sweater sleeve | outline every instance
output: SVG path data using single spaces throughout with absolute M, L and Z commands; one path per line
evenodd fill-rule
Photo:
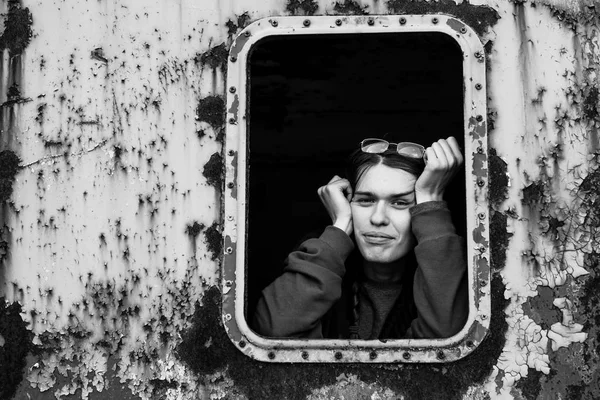
M 466 247 L 464 239 L 456 234 L 447 205 L 442 201 L 420 203 L 411 208 L 412 229 L 418 243 L 415 249 L 415 253 L 418 264 L 413 283 L 413 293 L 417 314 L 406 334 L 407 338 L 443 338 L 452 336 L 462 329 L 468 317 L 468 301 Z
M 289 254 L 284 267 L 283 274 L 264 289 L 258 302 L 252 325 L 258 334 L 270 337 L 289 337 L 322 338 L 321 319 L 341 296 L 342 279 L 345 273 L 344 262 L 355 246 L 349 236 L 338 228 L 329 225 L 319 238 L 309 239 L 301 244 L 297 250 Z

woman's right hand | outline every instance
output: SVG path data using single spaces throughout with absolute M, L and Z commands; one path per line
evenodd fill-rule
M 352 232 L 352 217 L 350 203 L 352 196 L 352 189 L 349 181 L 336 175 L 330 180 L 328 184 L 319 188 L 318 193 L 323 204 L 331 217 L 333 226 L 340 228 L 350 236 Z

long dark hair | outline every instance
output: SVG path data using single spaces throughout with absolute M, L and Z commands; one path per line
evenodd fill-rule
M 360 180 L 369 169 L 377 165 L 382 165 L 406 171 L 418 178 L 422 173 L 425 167 L 424 159 L 404 156 L 399 154 L 393 149 L 389 149 L 383 153 L 378 154 L 366 153 L 359 149 L 349 156 L 346 168 L 346 175 L 354 192 Z M 407 300 L 412 299 L 412 278 L 416 264 L 413 251 L 407 256 L 412 258 L 413 262 L 407 263 L 411 268 L 404 272 L 402 292 L 391 311 L 380 334 L 385 338 L 397 338 L 403 336 L 410 323 L 410 318 L 406 317 L 410 311 L 399 309 L 402 304 L 406 305 Z M 350 339 L 358 339 L 359 305 L 359 293 L 361 289 L 360 282 L 364 280 L 364 275 L 358 252 L 354 252 L 348 264 L 354 266 L 348 271 L 351 282 L 352 294 L 350 307 Z

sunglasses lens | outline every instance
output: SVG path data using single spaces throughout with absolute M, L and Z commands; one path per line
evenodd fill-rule
M 399 144 L 397 152 L 402 155 L 415 158 L 419 158 L 423 157 L 424 153 L 424 149 L 421 145 L 409 143 L 405 143 L 400 145 Z
M 361 151 L 368 153 L 382 153 L 386 151 L 390 144 L 386 141 L 378 139 L 365 139 L 361 144 Z

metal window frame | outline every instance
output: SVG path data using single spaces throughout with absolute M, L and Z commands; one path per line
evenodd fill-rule
M 485 53 L 483 46 L 474 30 L 455 17 L 442 14 L 419 15 L 274 17 L 258 20 L 247 27 L 238 35 L 230 49 L 227 76 L 227 113 L 225 141 L 224 247 L 222 270 L 222 321 L 231 341 L 241 352 L 256 360 L 272 362 L 316 363 L 435 363 L 455 361 L 468 355 L 482 342 L 488 331 L 491 311 L 489 250 L 488 177 L 486 109 Z M 437 32 L 447 34 L 457 42 L 463 53 L 465 159 L 467 208 L 471 213 L 467 215 L 467 237 L 469 300 L 469 315 L 465 327 L 453 337 L 442 339 L 354 340 L 265 338 L 250 330 L 244 315 L 246 275 L 246 213 L 247 113 L 248 59 L 252 47 L 262 39 L 274 35 L 374 34 L 392 32 L 400 34 L 410 32 Z

